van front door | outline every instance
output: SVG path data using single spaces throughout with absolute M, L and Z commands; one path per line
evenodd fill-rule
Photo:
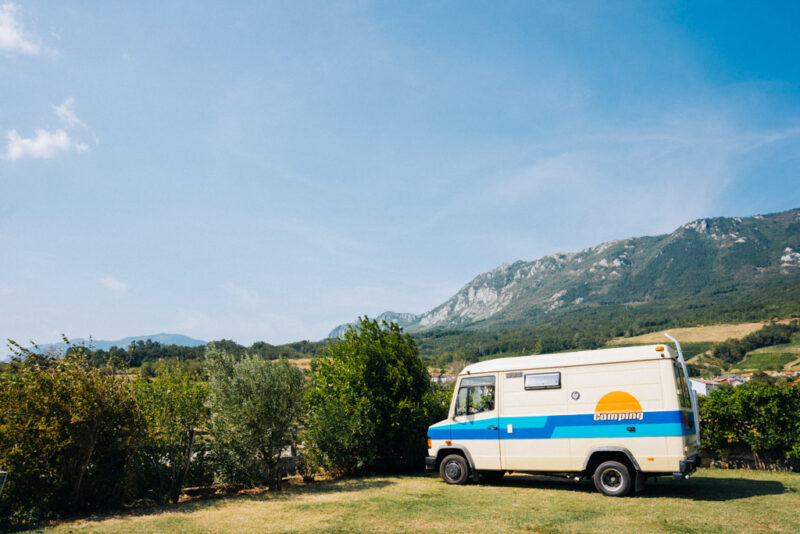
M 476 469 L 484 469 L 488 470 L 501 468 L 499 439 L 499 420 L 496 402 L 496 378 L 493 374 L 484 376 L 463 377 L 458 386 L 453 423 L 451 427 L 451 437 L 453 444 L 463 446 L 469 453 Z

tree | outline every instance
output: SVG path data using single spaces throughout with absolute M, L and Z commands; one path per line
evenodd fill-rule
M 11 348 L 17 352 L 12 365 L 0 375 L 0 467 L 10 473 L 2 497 L 2 503 L 12 522 L 22 522 L 89 510 L 96 510 L 125 503 L 132 493 L 130 469 L 137 448 L 142 440 L 142 420 L 126 370 L 111 367 L 101 370 L 91 365 L 89 352 L 81 347 L 71 349 L 67 355 L 37 354 L 12 343 Z
M 245 354 L 242 358 L 213 346 L 207 350 L 206 356 L 209 379 L 209 395 L 211 410 L 211 427 L 218 464 L 219 475 L 224 481 L 251 484 L 267 480 L 271 488 L 278 488 L 280 475 L 278 461 L 282 450 L 289 439 L 292 426 L 296 424 L 301 414 L 303 387 L 303 372 L 284 360 L 270 361 L 253 354 Z
M 199 374 L 190 372 L 186 365 L 173 360 L 156 365 L 152 378 L 149 378 L 150 371 L 143 364 L 136 385 L 137 400 L 146 421 L 147 435 L 146 444 L 141 450 L 139 456 L 143 464 L 139 474 L 144 476 L 144 483 L 155 490 L 157 500 L 162 503 L 167 497 L 173 502 L 177 502 L 188 472 L 193 453 L 197 428 L 206 426 L 207 412 L 205 405 L 207 390 L 206 384 Z
M 800 457 L 800 422 L 796 416 L 800 411 L 800 387 L 782 386 L 751 380 L 746 384 L 735 387 L 724 387 L 713 391 L 701 401 L 700 412 L 703 448 L 714 457 L 726 460 L 739 458 L 751 454 L 756 468 L 764 468 L 767 462 L 788 463 L 797 468 Z
M 332 343 L 325 351 L 324 356 L 312 362 L 312 375 L 305 399 L 307 415 L 306 448 L 313 462 L 323 468 L 344 472 L 375 470 L 390 471 L 418 468 L 424 459 L 426 427 L 434 420 L 442 418 L 444 403 L 441 395 L 434 394 L 427 369 L 420 358 L 416 342 L 395 323 L 379 322 L 363 317 L 356 327 L 349 327 L 343 338 Z

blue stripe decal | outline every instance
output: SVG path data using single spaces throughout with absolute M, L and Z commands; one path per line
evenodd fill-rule
M 694 433 L 694 429 L 685 427 L 683 411 L 662 411 L 658 412 L 644 412 L 642 420 L 634 419 L 619 421 L 615 420 L 595 421 L 593 414 L 490 418 L 475 421 L 430 427 L 427 435 L 433 439 L 445 440 L 496 439 L 530 439 L 620 437 L 664 437 L 690 435 Z M 513 432 L 509 434 L 507 428 L 510 423 L 513 427 Z M 487 428 L 496 425 L 498 430 Z M 635 430 L 627 430 L 632 426 Z

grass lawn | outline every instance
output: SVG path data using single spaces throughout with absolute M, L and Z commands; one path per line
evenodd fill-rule
M 792 362 L 798 358 L 798 354 L 775 353 L 767 352 L 753 353 L 751 352 L 742 360 L 734 365 L 735 369 L 746 370 L 756 370 L 760 371 L 771 370 L 782 370 L 786 364 Z
M 168 507 L 115 515 L 100 516 L 58 525 L 44 530 L 49 533 L 111 532 L 132 533 L 177 532 L 398 532 L 495 532 L 499 531 L 648 533 L 653 532 L 750 532 L 756 530 L 800 532 L 800 474 L 702 469 L 686 482 L 663 479 L 648 482 L 646 491 L 632 498 L 609 498 L 596 493 L 591 484 L 509 474 L 499 483 L 449 487 L 433 474 L 410 476 L 368 477 L 292 486 L 283 492 L 204 499 Z

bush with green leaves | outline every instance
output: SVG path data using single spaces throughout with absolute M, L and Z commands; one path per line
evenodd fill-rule
M 200 373 L 190 371 L 185 363 L 173 360 L 156 364 L 151 373 L 142 368 L 136 384 L 136 396 L 146 423 L 146 439 L 138 454 L 137 476 L 141 485 L 150 498 L 163 504 L 167 499 L 177 502 L 190 468 L 195 451 L 196 432 L 207 427 L 207 409 L 205 405 L 207 390 L 206 382 Z
M 752 380 L 746 384 L 735 387 L 727 386 L 713 391 L 705 398 L 700 398 L 701 435 L 704 452 L 713 458 L 732 463 L 741 463 L 743 458 L 752 456 L 754 466 L 759 469 L 769 465 L 778 465 L 800 470 L 800 387 L 770 384 L 764 381 Z
M 427 369 L 420 357 L 416 342 L 395 323 L 379 322 L 365 317 L 354 327 L 349 327 L 342 340 L 332 342 L 322 357 L 312 362 L 312 375 L 305 399 L 307 422 L 304 437 L 307 454 L 318 467 L 345 473 L 364 471 L 395 471 L 419 468 L 424 460 L 426 431 L 429 424 L 444 417 L 449 399 L 434 392 Z
M 212 345 L 207 349 L 206 358 L 209 381 L 209 396 L 211 411 L 211 430 L 217 474 L 220 481 L 250 485 L 267 481 L 272 489 L 278 487 L 280 473 L 278 463 L 281 452 L 290 440 L 292 431 L 296 427 L 301 414 L 304 376 L 302 371 L 284 359 L 271 361 L 254 354 L 235 355 Z
M 131 499 L 135 491 L 131 475 L 135 454 L 143 439 L 144 424 L 135 397 L 133 385 L 127 372 L 110 366 L 101 370 L 91 364 L 89 353 L 81 348 L 71 350 L 67 356 L 37 354 L 15 345 L 19 352 L 11 365 L 0 374 L 0 469 L 7 471 L 8 476 L 0 504 L 7 524 L 22 523 L 84 511 L 99 510 L 123 504 Z

